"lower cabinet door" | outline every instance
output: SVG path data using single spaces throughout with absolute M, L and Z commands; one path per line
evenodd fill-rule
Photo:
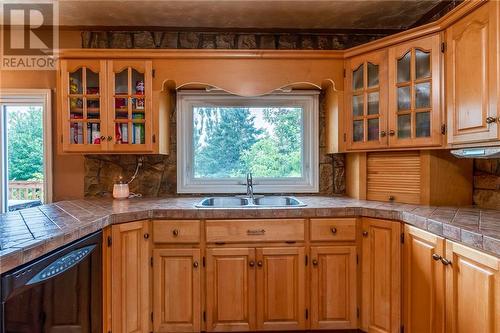
M 453 333 L 500 333 L 500 259 L 459 244 L 450 241 L 446 241 L 446 288 L 446 332 Z
M 200 332 L 201 305 L 200 299 L 201 295 L 200 286 L 201 282 L 200 278 L 201 274 L 200 249 L 157 249 L 153 251 L 153 279 L 154 291 L 153 296 L 154 332 Z
M 401 326 L 401 258 L 401 227 L 400 222 L 396 221 L 363 218 L 362 227 L 362 276 L 361 329 L 368 332 L 385 333 L 399 333 Z
M 405 224 L 404 263 L 404 312 L 403 310 L 405 332 L 410 333 L 418 333 L 422 332 L 435 333 L 444 333 L 445 311 L 445 268 L 440 259 L 444 254 L 444 248 L 445 242 L 443 238 L 417 228 Z
M 206 279 L 207 281 L 206 296 L 207 310 L 207 331 L 246 331 L 255 330 L 255 249 L 251 248 L 208 248 L 207 253 Z
M 311 329 L 357 329 L 357 300 L 356 291 L 357 279 L 356 246 L 333 246 L 331 247 L 311 247 L 311 254 L 312 271 L 311 276 Z
M 114 225 L 112 227 L 111 264 L 111 312 L 112 332 L 129 333 L 142 333 L 151 331 L 150 286 L 150 253 L 149 221 L 138 221 Z
M 257 248 L 257 328 L 261 330 L 287 330 L 304 329 L 306 320 L 305 293 L 305 251 L 303 247 L 291 247 L 287 248 Z

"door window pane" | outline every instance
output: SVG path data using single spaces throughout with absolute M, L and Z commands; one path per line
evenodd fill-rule
M 379 139 L 379 119 L 377 118 L 373 119 L 369 119 L 368 122 L 368 141 L 375 141 Z
M 11 211 L 39 205 L 44 201 L 43 192 L 45 179 L 44 172 L 44 148 L 43 125 L 43 107 L 39 105 L 13 106 L 3 106 L 3 114 L 6 128 L 1 130 L 6 132 L 5 138 L 6 150 L 5 148 L 6 155 L 2 159 L 6 160 L 7 189 L 5 190 L 7 201 L 7 210 Z
M 120 72 L 115 74 L 115 94 L 128 94 L 128 69 L 124 69 L 124 70 Z
M 82 68 L 79 68 L 78 70 L 69 74 L 69 93 L 72 94 L 82 94 L 83 90 L 83 78 L 82 80 L 83 75 L 82 72 L 83 72 Z
M 398 111 L 407 110 L 409 110 L 411 107 L 410 93 L 411 89 L 410 86 L 405 86 L 403 87 L 399 87 L 397 90 L 397 95 Z
M 398 138 L 404 139 L 405 138 L 410 138 L 411 134 L 411 116 L 410 114 L 406 114 L 404 115 L 398 115 Z
M 98 123 L 87 123 L 87 134 L 86 143 L 89 144 L 100 144 L 101 142 L 100 124 Z
M 415 49 L 415 64 L 416 68 L 415 73 L 416 79 L 428 78 L 431 76 L 430 63 L 431 58 L 430 57 L 430 52 L 425 52 L 417 49 L 416 51 Z
M 362 63 L 357 69 L 353 71 L 353 90 L 356 90 L 363 89 L 364 85 L 363 86 L 364 74 L 364 67 Z
M 362 116 L 364 115 L 363 104 L 363 95 L 355 95 L 357 96 L 353 96 L 353 116 Z
M 424 82 L 415 85 L 415 108 L 419 109 L 420 108 L 428 108 L 430 107 L 431 89 L 431 83 L 429 82 Z
M 98 97 L 92 98 L 88 97 L 86 98 L 87 102 L 87 119 L 100 119 L 100 101 Z
M 144 95 L 145 91 L 144 80 L 144 73 L 141 73 L 134 69 L 132 69 L 132 84 L 133 88 L 132 90 L 132 94 L 137 95 Z
M 430 137 L 430 112 L 419 112 L 417 113 L 416 114 L 416 137 Z
M 99 74 L 92 71 L 91 69 L 87 68 L 86 71 L 86 93 L 89 94 L 99 94 L 100 90 L 99 85 Z
M 374 115 L 379 113 L 379 92 L 368 93 L 368 115 Z
M 358 142 L 363 141 L 364 137 L 363 120 L 357 120 L 353 122 L 353 140 L 354 142 Z
M 409 82 L 410 80 L 410 67 L 411 53 L 409 50 L 401 59 L 397 60 L 397 82 L 400 83 L 405 82 Z
M 371 63 L 369 63 L 367 64 L 368 70 L 368 87 L 373 87 L 378 86 L 379 82 L 379 66 Z

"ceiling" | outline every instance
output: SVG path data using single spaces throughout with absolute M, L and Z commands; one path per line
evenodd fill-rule
M 295 0 L 250 0 L 244 1 L 236 0 L 156 1 L 127 1 L 115 0 L 101 1 L 93 0 L 87 1 L 59 0 L 60 25 L 72 27 L 142 27 L 234 29 L 302 29 L 306 30 L 327 29 L 406 29 L 439 6 L 451 1 L 429 0 L 393 0 L 389 1 L 361 0 L 348 1 L 342 0 L 313 0 L 307 1 Z

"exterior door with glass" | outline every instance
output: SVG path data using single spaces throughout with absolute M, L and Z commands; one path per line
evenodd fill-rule
M 444 134 L 441 129 L 442 125 L 440 94 L 440 73 L 441 69 L 440 34 L 430 36 L 389 48 L 389 147 L 437 146 L 441 145 Z

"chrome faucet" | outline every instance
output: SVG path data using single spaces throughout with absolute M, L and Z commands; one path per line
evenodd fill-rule
M 253 182 L 253 178 L 252 173 L 247 173 L 246 185 L 247 189 L 247 198 L 248 196 L 251 200 L 253 204 L 254 201 L 254 197 Z

